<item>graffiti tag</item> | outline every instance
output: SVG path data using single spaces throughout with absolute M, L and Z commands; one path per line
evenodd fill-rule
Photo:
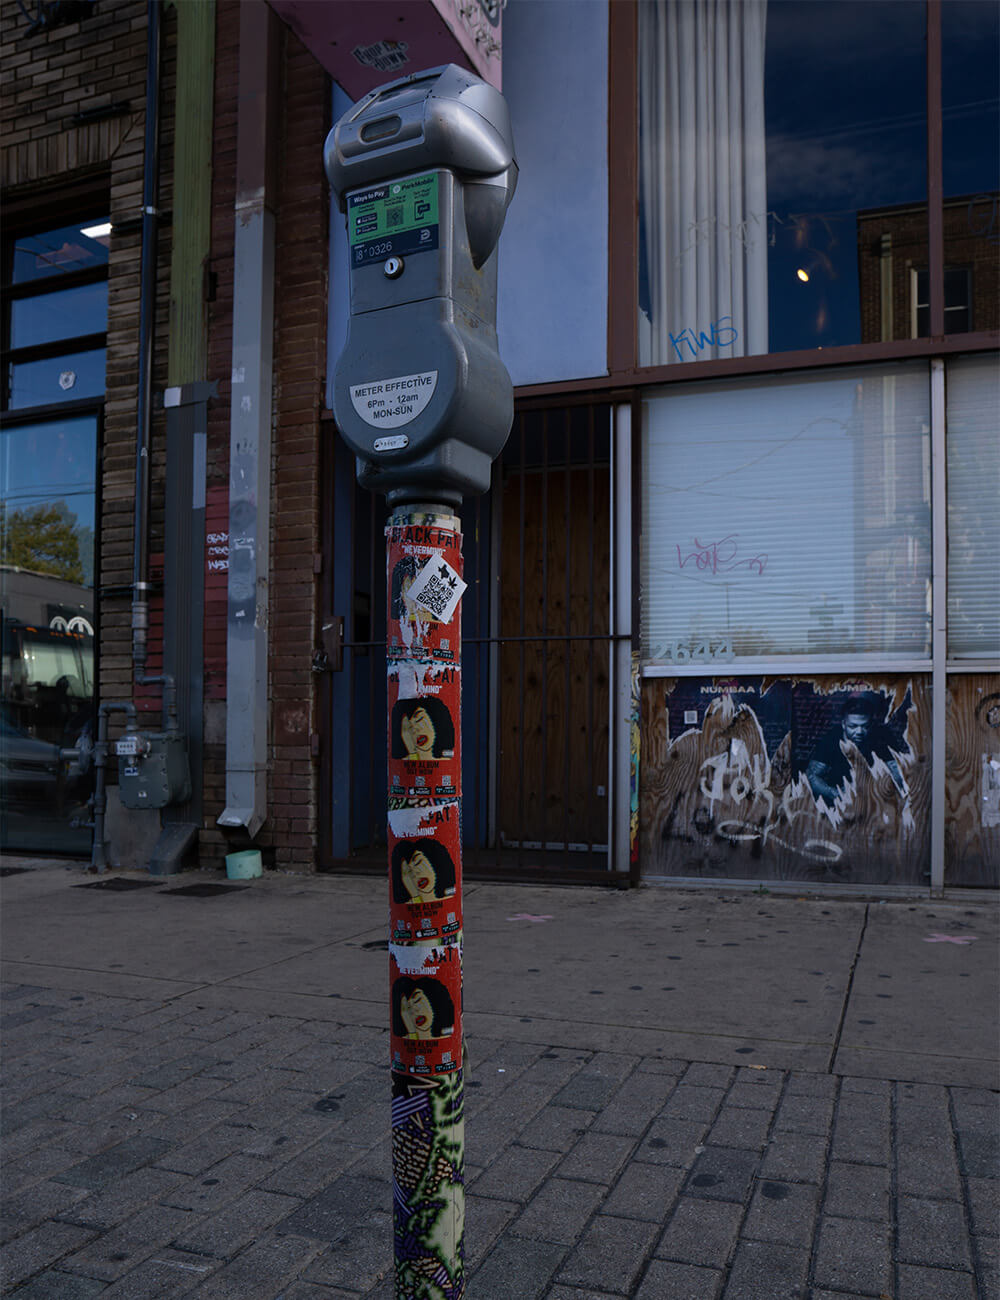
M 677 334 L 669 334 L 670 343 L 680 361 L 686 359 L 681 346 L 689 348 L 691 357 L 697 357 L 704 348 L 714 346 L 724 347 L 731 346 L 739 337 L 739 332 L 732 324 L 732 316 L 723 316 L 709 326 L 708 331 L 696 330 L 686 327 Z
M 695 537 L 686 554 L 678 543 L 676 547 L 678 566 L 681 571 L 693 562 L 697 570 L 715 575 L 734 572 L 742 568 L 762 576 L 769 558 L 766 553 L 740 557 L 737 539 L 740 534 L 732 533 L 717 541 L 703 543 Z
M 751 226 L 760 226 L 764 221 L 769 223 L 767 239 L 768 244 L 773 247 L 776 243 L 776 226 L 784 223 L 775 211 L 768 211 L 764 213 L 748 213 L 746 217 L 737 223 L 730 223 L 716 216 L 702 218 L 689 222 L 687 227 L 688 243 L 675 258 L 675 265 L 680 266 L 687 255 L 699 246 L 710 241 L 720 233 L 732 233 L 733 241 L 748 250 L 754 243 L 751 232 Z
M 807 839 L 801 846 L 789 842 L 776 833 L 777 828 L 786 833 L 806 810 L 793 807 L 793 801 L 801 792 L 800 783 L 786 784 L 779 802 L 769 787 L 770 769 L 766 758 L 760 754 L 750 755 L 742 742 L 736 741 L 730 749 L 706 759 L 700 769 L 699 790 L 709 802 L 708 817 L 717 835 L 732 842 L 758 842 L 762 849 L 770 842 L 813 861 L 833 863 L 840 860 L 843 850 L 839 845 L 820 839 Z M 764 815 L 757 821 L 739 818 L 714 824 L 713 806 L 727 796 L 738 805 L 751 806 L 759 801 L 764 805 Z

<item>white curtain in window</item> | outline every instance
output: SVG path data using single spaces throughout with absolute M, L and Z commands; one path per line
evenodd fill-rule
M 645 365 L 767 352 L 767 212 L 765 163 L 764 62 L 766 0 L 641 0 L 639 11 L 641 201 L 649 284 L 649 316 L 640 318 L 640 363 Z

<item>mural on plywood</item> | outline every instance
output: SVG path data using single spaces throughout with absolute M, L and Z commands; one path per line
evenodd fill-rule
M 945 789 L 945 884 L 954 886 L 1000 888 L 1000 674 L 952 674 L 948 680 L 946 737 L 948 762 Z
M 930 865 L 927 855 L 929 712 L 924 684 L 914 680 L 779 679 L 760 677 L 733 679 L 688 678 L 646 681 L 644 692 L 643 863 L 646 874 L 813 880 L 856 883 L 923 882 Z

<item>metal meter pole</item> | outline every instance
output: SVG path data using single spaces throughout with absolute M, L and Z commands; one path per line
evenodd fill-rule
M 390 977 L 395 1300 L 460 1300 L 465 1294 L 464 1249 L 464 1107 L 462 1019 L 461 727 L 460 714 L 462 557 L 460 524 L 451 507 L 431 504 L 396 507 L 387 525 L 388 840 L 390 891 Z

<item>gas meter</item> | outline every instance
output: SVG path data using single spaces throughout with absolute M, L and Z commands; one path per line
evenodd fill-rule
M 119 791 L 122 806 L 132 809 L 157 809 L 190 799 L 191 787 L 186 742 L 181 732 L 142 733 L 130 731 L 115 741 L 115 752 L 118 759 Z

